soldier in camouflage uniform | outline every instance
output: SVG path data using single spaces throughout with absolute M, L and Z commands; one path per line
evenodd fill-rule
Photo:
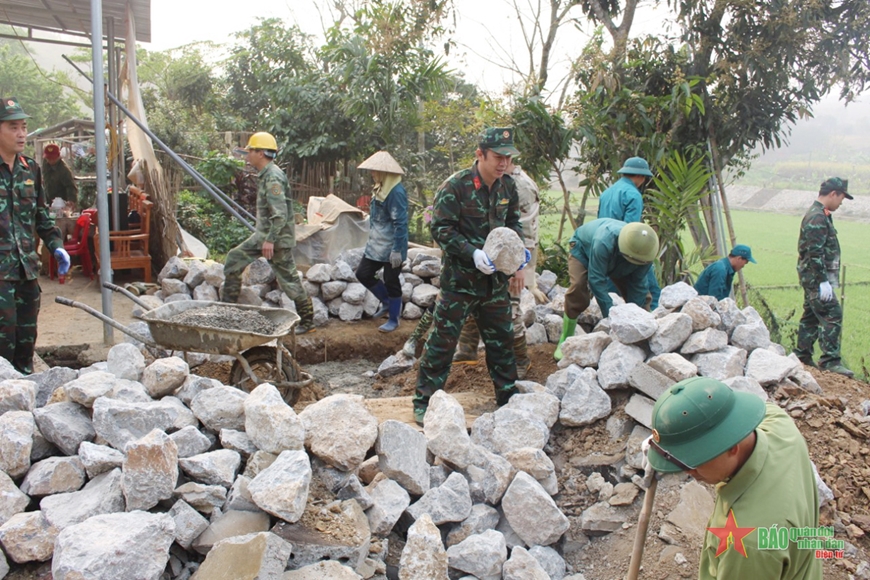
M 37 333 L 37 323 L 41 291 L 38 283 L 39 259 L 35 232 L 58 258 L 58 272 L 63 275 L 69 268 L 69 254 L 63 249 L 61 235 L 50 216 L 43 189 L 40 169 L 34 160 L 22 155 L 26 141 L 28 117 L 14 98 L 3 98 L 0 102 L 0 356 L 11 362 L 18 371 L 27 374 L 32 373 L 32 363 Z
M 246 148 L 248 162 L 258 170 L 257 214 L 255 232 L 248 238 L 229 252 L 224 266 L 225 280 L 222 297 L 224 302 L 237 303 L 241 288 L 241 276 L 247 266 L 261 256 L 267 259 L 276 275 L 280 289 L 294 302 L 300 320 L 295 329 L 296 335 L 314 331 L 312 302 L 302 285 L 292 253 L 295 246 L 295 222 L 289 185 L 285 174 L 273 161 L 277 151 L 277 142 L 270 133 L 261 132 L 252 135 Z
M 516 391 L 517 369 L 514 355 L 508 276 L 496 271 L 491 261 L 481 249 L 489 232 L 496 227 L 509 227 L 522 237 L 517 191 L 512 178 L 505 173 L 512 155 L 519 154 L 513 144 L 513 130 L 509 128 L 490 128 L 485 131 L 476 153 L 477 159 L 472 167 L 454 174 L 440 188 L 435 198 L 433 219 L 431 225 L 432 236 L 444 252 L 440 295 L 434 313 L 434 329 L 428 340 L 419 367 L 414 404 L 415 419 L 421 424 L 431 395 L 444 386 L 450 371 L 451 361 L 462 325 L 470 313 L 476 318 L 485 344 L 487 365 L 495 387 L 497 403 L 503 406 Z
M 848 181 L 835 177 L 822 183 L 818 197 L 806 213 L 802 221 L 798 246 L 799 255 L 797 268 L 801 285 L 804 290 L 803 314 L 800 322 L 795 353 L 805 365 L 815 366 L 813 359 L 814 344 L 818 340 L 822 355 L 818 362 L 821 368 L 851 377 L 854 373 L 842 363 L 840 356 L 840 343 L 842 328 L 842 310 L 834 290 L 838 285 L 840 258 L 840 249 L 831 214 L 839 208 L 844 199 L 854 199 L 848 192 Z

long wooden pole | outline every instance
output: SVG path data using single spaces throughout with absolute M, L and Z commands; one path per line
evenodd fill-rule
M 654 474 L 651 482 L 645 493 L 643 506 L 639 516 L 638 525 L 635 537 L 634 544 L 626 580 L 637 580 L 642 561 L 643 552 L 648 530 L 658 482 L 658 478 Z
M 721 160 L 715 137 L 711 134 L 709 138 L 714 167 L 716 174 L 716 178 L 728 229 L 732 249 L 736 242 L 736 236 L 732 217 L 730 207 L 724 187 L 724 183 L 722 177 L 722 171 Z M 739 286 L 744 308 L 748 305 L 748 300 L 746 286 L 742 269 L 738 273 Z

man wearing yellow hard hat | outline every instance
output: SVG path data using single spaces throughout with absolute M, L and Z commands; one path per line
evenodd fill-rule
M 303 334 L 314 330 L 314 315 L 312 301 L 302 285 L 292 253 L 296 245 L 295 232 L 295 223 L 289 184 L 286 175 L 274 162 L 278 147 L 275 137 L 265 131 L 251 135 L 246 148 L 247 162 L 258 170 L 258 188 L 255 232 L 248 238 L 229 252 L 224 266 L 225 280 L 222 296 L 224 302 L 237 303 L 241 288 L 241 276 L 247 266 L 261 256 L 268 260 L 276 276 L 280 289 L 293 301 L 300 318 L 295 330 L 295 334 Z

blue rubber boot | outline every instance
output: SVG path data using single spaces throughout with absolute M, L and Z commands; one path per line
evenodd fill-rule
M 395 331 L 398 327 L 399 321 L 399 317 L 401 313 L 403 303 L 401 297 L 389 298 L 389 320 L 378 328 L 380 332 L 390 332 Z
M 389 311 L 389 298 L 387 290 L 383 282 L 379 281 L 368 290 L 381 301 L 381 306 L 372 316 L 372 318 L 379 318 L 385 316 Z

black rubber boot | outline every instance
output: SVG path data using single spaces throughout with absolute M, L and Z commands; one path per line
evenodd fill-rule
M 315 331 L 313 305 L 310 297 L 305 297 L 307 298 L 295 302 L 297 313 L 300 317 L 300 319 L 295 328 L 295 334 L 300 335 Z

